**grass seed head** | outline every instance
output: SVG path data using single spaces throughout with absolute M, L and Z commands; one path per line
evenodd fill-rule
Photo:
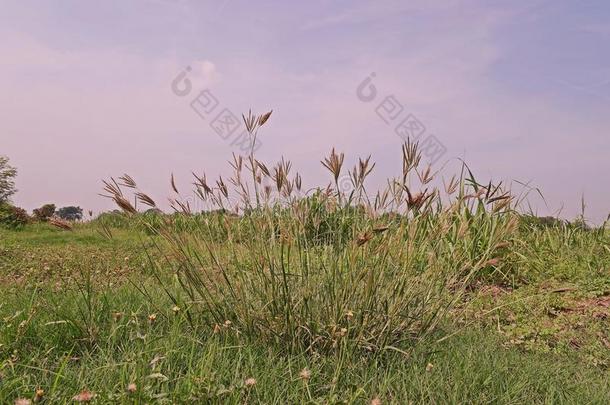
M 89 402 L 93 400 L 96 396 L 96 394 L 87 390 L 84 390 L 80 392 L 80 393 L 73 397 L 73 400 L 77 402 Z
M 330 171 L 334 178 L 335 182 L 338 181 L 343 164 L 344 160 L 344 153 L 337 154 L 333 148 L 329 157 L 325 158 L 321 163 Z
M 310 379 L 311 375 L 311 373 L 309 369 L 307 368 L 305 368 L 300 371 L 299 376 L 302 380 L 308 381 Z
M 270 117 L 273 111 L 274 110 L 271 110 L 258 118 L 258 126 L 261 126 L 265 124 Z
M 41 401 L 45 393 L 43 389 L 39 388 L 35 390 L 35 401 Z

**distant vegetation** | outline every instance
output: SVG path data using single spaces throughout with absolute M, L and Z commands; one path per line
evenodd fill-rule
M 63 207 L 57 210 L 57 216 L 63 220 L 72 221 L 80 221 L 83 217 L 83 212 L 82 208 L 74 206 L 66 206 L 68 207 Z
M 41 207 L 33 210 L 33 216 L 35 220 L 40 221 L 46 221 L 50 218 L 55 214 L 56 207 L 55 204 L 46 204 Z
M 2 202 L 4 203 L 0 203 L 0 226 L 2 226 L 11 229 L 17 229 L 21 228 L 29 223 L 31 219 L 28 214 L 24 209 L 14 206 L 6 202 Z
M 9 159 L 4 156 L 0 156 L 0 204 L 8 203 L 10 200 L 10 198 L 16 191 L 14 180 L 17 174 L 17 170 L 9 164 Z

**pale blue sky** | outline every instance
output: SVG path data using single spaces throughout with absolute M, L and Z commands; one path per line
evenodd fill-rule
M 20 171 L 15 202 L 31 210 L 47 202 L 78 205 L 97 211 L 112 207 L 99 195 L 102 178 L 128 172 L 161 201 L 169 192 L 168 176 L 173 171 L 185 189 L 190 185 L 189 172 L 226 173 L 226 161 L 236 148 L 218 136 L 188 105 L 196 93 L 208 87 L 223 106 L 238 114 L 252 106 L 257 112 L 273 108 L 275 113 L 262 135 L 261 157 L 271 161 L 286 155 L 310 185 L 328 180 L 319 160 L 334 146 L 346 152 L 349 163 L 370 153 L 378 163 L 373 183 L 400 171 L 399 138 L 375 113 L 375 103 L 364 103 L 356 98 L 356 88 L 369 73 L 376 72 L 374 84 L 381 96 L 392 95 L 448 148 L 443 161 L 464 157 L 481 179 L 530 181 L 542 189 L 551 210 L 534 200 L 542 215 L 563 208 L 563 216 L 573 217 L 580 211 L 580 197 L 584 192 L 589 217 L 598 222 L 610 212 L 610 3 L 606 1 L 312 1 L 306 2 L 225 0 L 221 1 L 152 0 L 148 1 L 1 1 L 0 31 L 0 154 L 7 154 Z M 194 92 L 182 99 L 171 92 L 171 82 L 188 65 Z

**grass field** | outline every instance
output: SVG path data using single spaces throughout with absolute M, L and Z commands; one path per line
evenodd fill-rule
M 45 391 L 42 398 L 49 403 L 69 402 L 84 389 L 94 393 L 98 403 L 195 402 L 199 401 L 285 403 L 314 402 L 366 403 L 378 397 L 383 403 L 607 403 L 610 399 L 609 348 L 610 254 L 607 250 L 608 237 L 601 241 L 583 231 L 566 241 L 559 229 L 541 230 L 529 240 L 547 239 L 544 246 L 530 246 L 519 266 L 520 281 L 514 286 L 479 285 L 465 301 L 467 311 L 458 311 L 414 349 L 402 353 L 395 349 L 373 354 L 355 354 L 347 348 L 328 354 L 288 353 L 281 348 L 243 338 L 230 324 L 219 331 L 192 328 L 150 278 L 137 234 L 121 231 L 110 241 L 101 236 L 92 225 L 83 225 L 68 233 L 42 224 L 32 229 L 2 232 L 1 260 L 2 294 L 0 333 L 1 372 L 0 403 L 10 403 L 19 398 L 35 398 L 37 388 Z M 139 291 L 146 285 L 153 301 Z M 307 380 L 298 375 L 305 369 L 311 373 Z M 248 378 L 256 379 L 256 385 L 246 386 Z M 128 384 L 136 384 L 134 392 L 127 391 Z M 457 333 L 438 344 L 436 340 Z
M 445 192 L 417 193 L 409 172 L 417 173 L 420 189 L 431 182 L 430 173 L 418 168 L 408 144 L 403 151 L 403 176 L 390 184 L 390 192 L 368 199 L 362 187 L 370 167 L 367 159 L 354 168 L 351 193 L 315 191 L 306 198 L 291 198 L 291 191 L 302 186 L 284 160 L 271 170 L 260 164 L 251 174 L 261 189 L 243 188 L 242 161 L 235 160 L 234 187 L 245 194 L 241 215 L 228 213 L 228 189 L 221 179 L 210 187 L 204 177 L 196 177 L 197 191 L 218 210 L 196 215 L 176 198 L 177 214 L 138 213 L 125 191 L 133 190 L 138 201 L 153 208 L 155 204 L 128 176 L 106 183 L 106 191 L 124 212 L 105 214 L 87 223 L 33 223 L 16 230 L 0 229 L 0 402 L 186 403 L 610 403 L 610 235 L 608 230 L 520 215 L 508 193 L 499 186 L 480 186 L 468 172 L 445 183 Z M 343 157 L 333 152 L 323 163 L 333 174 L 337 191 Z M 271 203 L 270 192 L 256 177 L 269 176 L 274 182 L 279 196 Z

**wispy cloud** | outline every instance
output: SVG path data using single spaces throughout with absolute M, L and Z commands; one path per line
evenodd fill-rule
M 420 1 L 420 0 L 406 2 L 398 0 L 384 0 L 375 2 L 356 2 L 348 7 L 332 12 L 330 14 L 311 19 L 303 24 L 302 29 L 309 30 L 319 29 L 325 27 L 346 24 L 361 24 L 382 21 L 390 16 L 395 17 L 407 13 L 438 12 L 453 8 L 465 2 L 461 0 L 449 0 L 441 2 Z
M 312 184 L 326 179 L 317 159 L 333 145 L 354 157 L 372 154 L 379 162 L 376 171 L 377 180 L 394 173 L 396 152 L 400 139 L 377 118 L 372 107 L 356 100 L 355 89 L 365 76 L 376 71 L 376 85 L 383 96 L 393 94 L 448 146 L 448 157 L 463 156 L 484 176 L 533 181 L 545 191 L 549 201 L 557 206 L 565 202 L 567 217 L 577 212 L 581 192 L 591 199 L 589 206 L 596 218 L 605 217 L 610 196 L 600 184 L 601 173 L 610 170 L 604 151 L 610 149 L 607 133 L 610 121 L 603 107 L 607 107 L 609 59 L 583 47 L 584 38 L 568 36 L 585 26 L 594 40 L 604 34 L 603 26 L 583 25 L 584 15 L 571 25 L 569 16 L 560 8 L 544 2 L 515 2 L 498 7 L 482 1 L 416 2 L 315 2 L 301 5 L 265 2 L 254 8 L 229 0 L 218 13 L 219 3 L 159 0 L 145 7 L 132 2 L 120 18 L 113 5 L 81 6 L 77 12 L 95 20 L 92 28 L 75 22 L 67 9 L 32 8 L 25 19 L 22 7 L 6 9 L 0 40 L 0 87 L 2 147 L 21 169 L 17 201 L 30 209 L 47 201 L 78 203 L 88 208 L 104 208 L 106 201 L 98 198 L 99 178 L 127 170 L 151 186 L 147 188 L 163 196 L 168 186 L 157 181 L 173 171 L 179 179 L 203 168 L 221 173 L 232 149 L 170 91 L 171 80 L 187 66 L 191 67 L 194 88 L 210 87 L 232 111 L 275 109 L 271 124 L 265 128 L 261 156 L 266 159 L 293 158 L 296 167 L 304 170 Z M 41 167 L 49 181 L 40 182 Z M 59 17 L 68 23 L 51 23 Z M 581 78 L 572 72 L 588 72 Z

